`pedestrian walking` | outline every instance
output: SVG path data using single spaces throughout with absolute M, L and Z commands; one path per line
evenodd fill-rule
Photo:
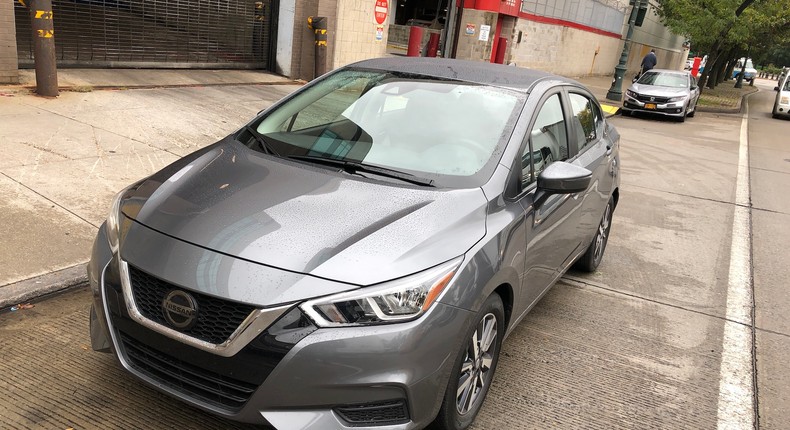
M 656 66 L 657 62 L 657 58 L 655 53 L 655 49 L 651 49 L 651 51 L 647 54 L 646 54 L 641 63 L 640 77 L 642 73 L 643 73 L 652 69 Z

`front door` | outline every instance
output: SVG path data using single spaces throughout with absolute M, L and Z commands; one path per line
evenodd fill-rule
M 553 283 L 559 275 L 559 269 L 579 248 L 579 240 L 576 228 L 579 207 L 578 194 L 564 194 L 551 196 L 537 208 L 534 202 L 538 176 L 550 164 L 557 161 L 569 161 L 573 153 L 568 134 L 568 124 L 562 90 L 558 90 L 544 98 L 538 109 L 527 143 L 523 146 L 522 157 L 521 185 L 523 191 L 520 201 L 525 211 L 526 247 L 525 277 L 522 283 L 523 308 L 528 310 Z

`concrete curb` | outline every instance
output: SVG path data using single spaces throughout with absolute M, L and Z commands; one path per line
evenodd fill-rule
M 745 98 L 759 91 L 758 87 L 754 87 L 754 90 L 748 93 L 743 94 L 737 102 L 736 107 L 715 107 L 699 106 L 698 108 L 699 112 L 714 113 L 741 113 L 742 109 L 743 102 Z
M 2 309 L 38 298 L 45 295 L 55 293 L 73 287 L 79 286 L 87 283 L 86 263 L 81 263 L 74 266 L 35 277 L 0 287 L 0 309 Z

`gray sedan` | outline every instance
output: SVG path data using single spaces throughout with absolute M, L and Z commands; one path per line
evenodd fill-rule
M 627 116 L 634 112 L 647 112 L 675 118 L 683 123 L 687 117 L 694 117 L 700 93 L 696 80 L 688 71 L 653 69 L 641 75 L 630 87 L 625 93 L 623 106 L 621 110 L 622 114 Z
M 313 82 L 268 109 L 232 135 L 181 160 L 119 192 L 96 239 L 88 269 L 94 300 L 90 315 L 92 349 L 113 353 L 128 372 L 159 390 L 195 406 L 230 419 L 273 426 L 277 429 L 416 428 L 466 429 L 473 422 L 492 383 L 503 340 L 572 264 L 591 272 L 601 264 L 619 195 L 619 134 L 606 120 L 595 97 L 577 82 L 546 73 L 483 63 L 452 60 L 387 58 L 362 62 L 340 69 Z

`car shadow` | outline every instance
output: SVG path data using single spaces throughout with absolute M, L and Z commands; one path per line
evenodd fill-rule
M 660 122 L 673 123 L 680 124 L 680 121 L 674 117 L 670 117 L 663 115 L 659 114 L 655 114 L 647 112 L 641 112 L 634 111 L 629 115 L 624 115 L 620 110 L 620 116 L 625 118 L 642 119 L 650 119 L 655 120 Z M 687 117 L 685 121 L 692 121 L 695 119 Z

